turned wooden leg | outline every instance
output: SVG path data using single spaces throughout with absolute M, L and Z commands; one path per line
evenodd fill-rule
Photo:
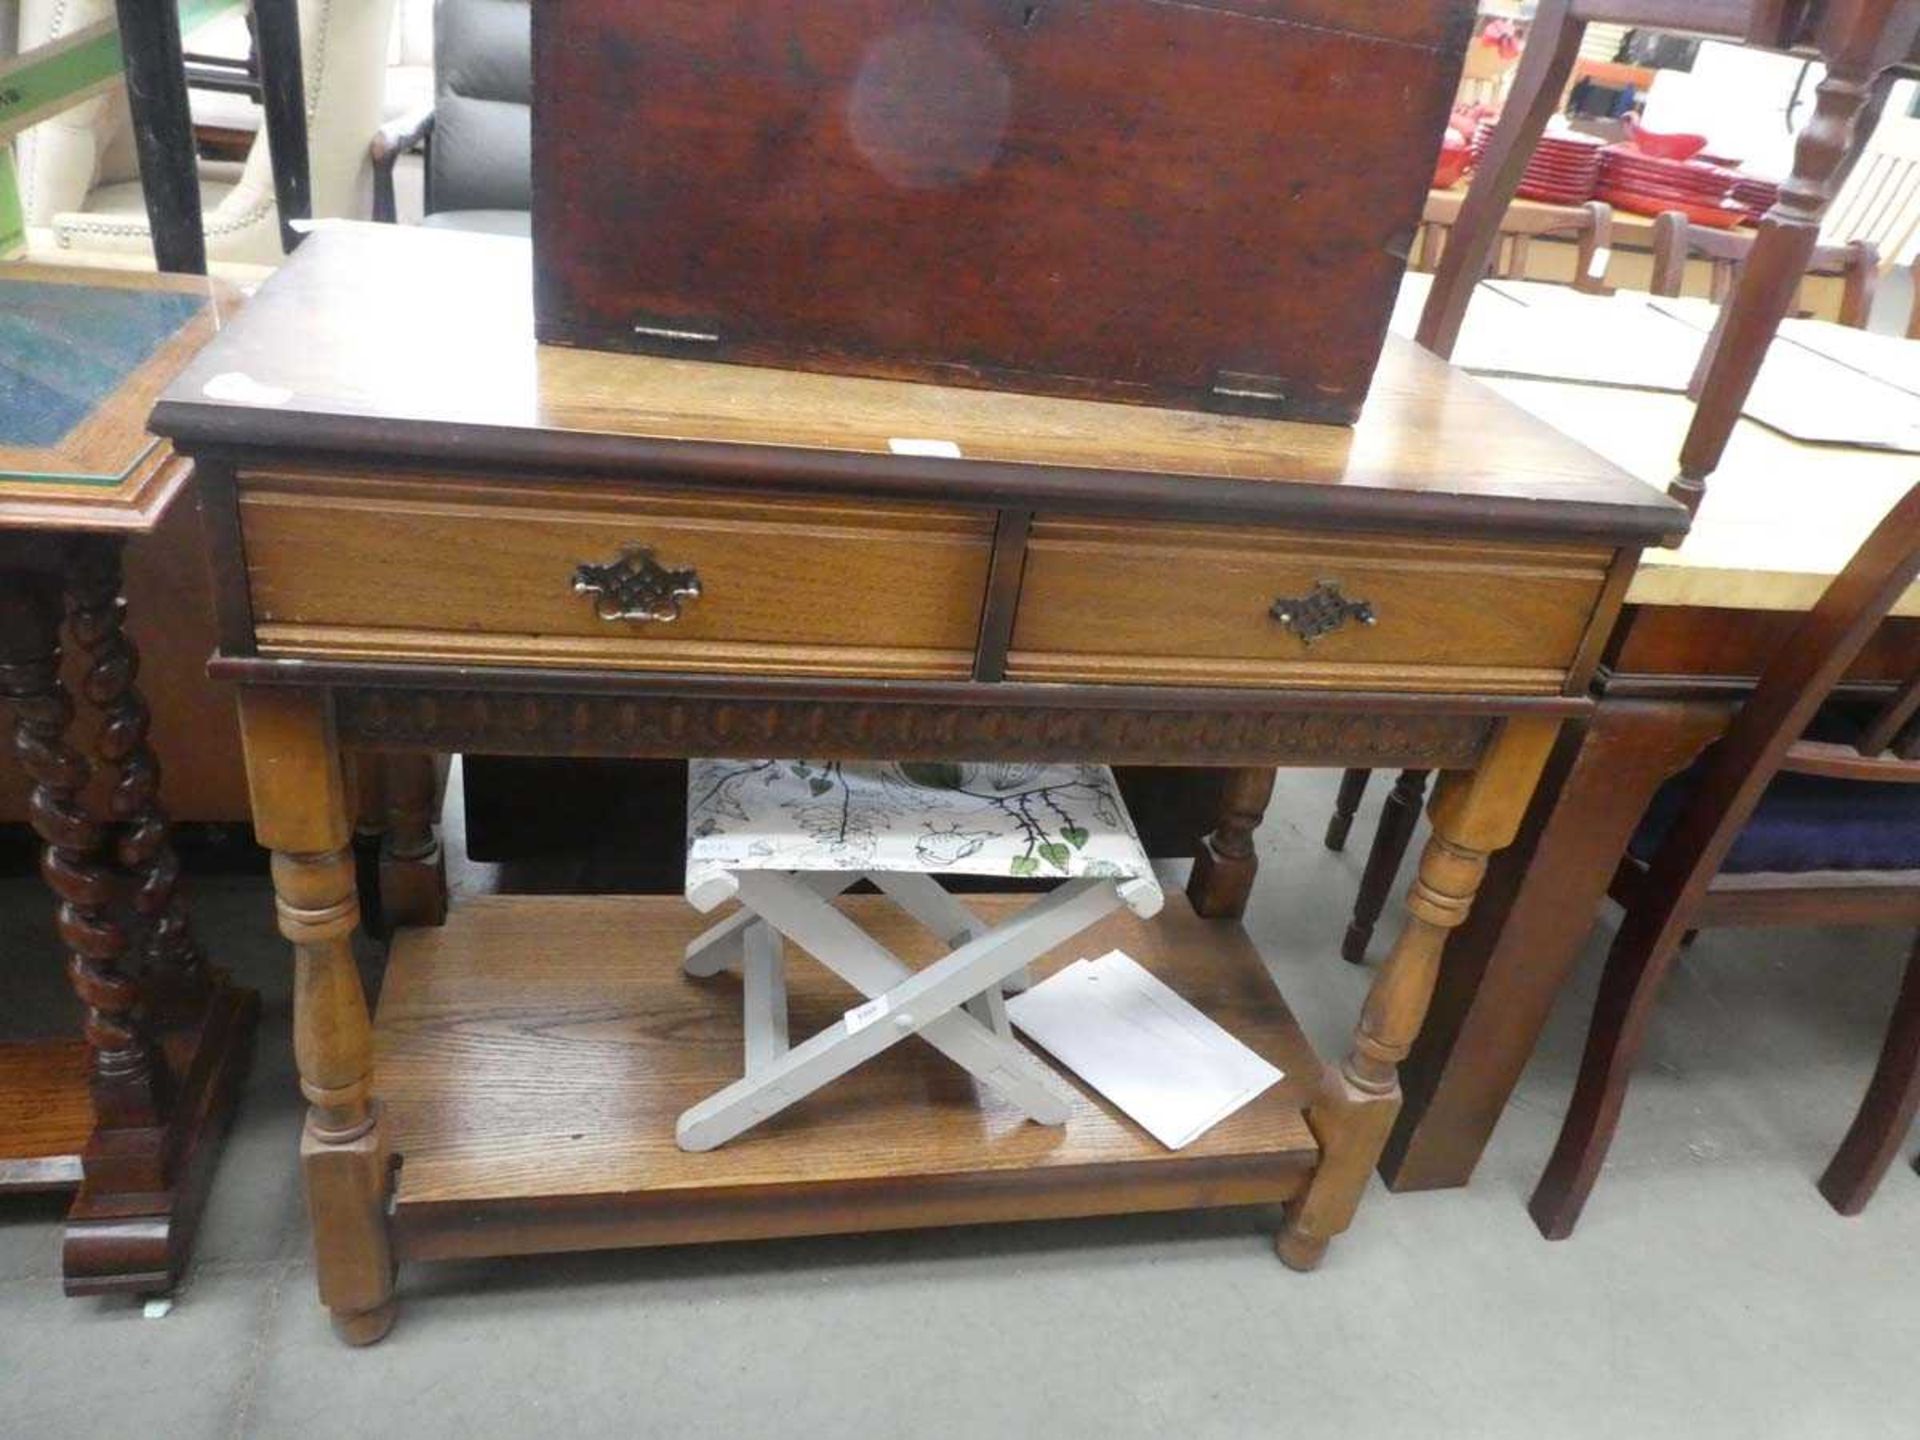
M 342 1338 L 353 1344 L 370 1344 L 385 1336 L 394 1319 L 392 1250 L 384 1212 L 391 1168 L 377 1102 L 372 1093 L 372 1027 L 351 946 L 359 915 L 351 850 L 352 822 L 328 697 L 304 690 L 246 688 L 239 697 L 240 718 L 256 831 L 271 851 L 279 926 L 295 951 L 294 1040 L 302 1091 L 310 1103 L 300 1151 L 313 1227 L 320 1293 Z
M 1912 951 L 1875 1070 L 1866 1093 L 1845 1138 L 1818 1182 L 1820 1192 L 1841 1215 L 1856 1215 L 1864 1209 L 1905 1140 L 1920 1104 L 1920 946 L 1918 942 Z
M 1354 768 L 1344 771 L 1337 794 L 1334 812 L 1329 821 L 1324 840 L 1326 849 L 1337 852 L 1344 849 L 1360 802 L 1372 772 L 1367 768 Z
M 1290 1206 L 1276 1246 L 1282 1262 L 1299 1271 L 1316 1267 L 1334 1236 L 1348 1227 L 1401 1104 L 1396 1069 L 1418 1035 L 1433 990 L 1440 955 L 1448 932 L 1466 918 L 1491 853 L 1513 839 L 1558 730 L 1557 720 L 1529 717 L 1504 721 L 1476 771 L 1444 773 L 1429 808 L 1432 832 L 1407 899 L 1407 919 L 1368 994 L 1347 1055 L 1328 1070 L 1307 1117 L 1323 1155 L 1305 1194 Z
M 156 1068 L 144 1021 L 144 997 L 139 983 L 127 970 L 129 943 L 125 928 L 113 916 L 117 882 L 106 860 L 104 827 L 88 810 L 85 795 L 93 770 L 69 738 L 75 705 L 60 677 L 60 595 L 53 581 L 10 575 L 0 582 L 0 689 L 14 709 L 14 752 L 33 784 L 29 807 L 32 825 L 44 845 L 40 872 L 58 899 L 58 930 L 68 954 L 68 975 L 83 1008 L 96 1124 L 101 1131 L 151 1129 L 161 1123 L 163 1076 Z M 117 1157 L 127 1167 L 113 1178 L 125 1188 L 162 1188 L 162 1158 L 150 1149 Z
M 1381 1164 L 1381 1175 L 1395 1192 L 1466 1185 L 1535 1046 L 1556 998 L 1572 972 L 1626 844 L 1662 781 L 1688 764 L 1725 726 L 1729 705 L 1607 700 L 1582 729 L 1561 735 L 1517 840 L 1494 858 L 1471 917 L 1448 938 L 1436 993 L 1420 1038 L 1401 1070 L 1404 1104 Z
M 1887 24 L 1868 6 L 1858 8 L 1857 33 L 1820 36 L 1827 72 L 1817 86 L 1814 113 L 1797 138 L 1793 170 L 1764 220 L 1706 345 L 1690 388 L 1698 403 L 1668 493 L 1694 511 L 1704 496 L 1706 479 L 1718 465 L 1779 326 L 1791 312 L 1818 238 L 1822 218 L 1867 134 L 1861 128 L 1862 116 L 1877 115 L 1883 70 L 1909 53 L 1920 17 L 1912 13 Z
M 1253 838 L 1271 798 L 1276 774 L 1271 767 L 1249 767 L 1229 771 L 1223 791 L 1221 816 L 1213 832 L 1203 840 L 1186 888 L 1195 913 L 1210 918 L 1237 918 L 1244 914 L 1258 865 Z
M 1400 870 L 1417 822 L 1429 774 L 1427 770 L 1406 770 L 1398 778 L 1383 807 L 1382 814 L 1357 893 L 1352 918 L 1343 939 L 1341 955 L 1352 964 L 1364 963 L 1372 933 Z
M 74 542 L 67 578 L 67 615 L 75 642 L 89 659 L 82 694 L 101 717 L 96 756 L 113 778 L 109 810 L 119 828 L 115 856 L 134 881 L 133 907 L 144 928 L 145 981 L 155 1023 L 195 1018 L 204 1008 L 211 984 L 205 958 L 192 933 L 185 901 L 179 891 L 180 866 L 159 797 L 162 769 L 149 741 L 149 712 L 136 682 L 140 658 L 126 631 L 119 540 L 108 537 L 90 537 Z
M 428 754 L 397 753 L 381 756 L 386 820 L 379 859 L 379 895 L 385 923 L 390 927 L 443 924 L 446 916 L 447 902 L 444 858 L 437 828 L 444 786 L 444 765 Z

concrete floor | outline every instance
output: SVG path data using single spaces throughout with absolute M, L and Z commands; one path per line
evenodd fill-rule
M 62 1299 L 56 1275 L 57 1203 L 0 1201 L 0 1436 L 39 1440 L 117 1433 L 163 1437 L 815 1436 L 1421 1436 L 1912 1437 L 1920 1396 L 1920 1176 L 1898 1167 L 1863 1219 L 1836 1218 L 1811 1185 L 1859 1099 L 1897 982 L 1907 937 L 1887 932 L 1709 933 L 1687 957 L 1661 1011 L 1610 1168 L 1574 1240 L 1541 1242 L 1522 1208 L 1567 1096 L 1605 925 L 1469 1191 L 1394 1197 L 1376 1188 L 1318 1275 L 1291 1275 L 1271 1256 L 1268 1216 L 1243 1212 L 408 1268 L 400 1324 L 382 1346 L 353 1352 L 335 1342 L 315 1298 L 294 1154 L 299 1115 L 287 1039 L 287 971 L 263 881 L 199 884 L 199 922 L 218 958 L 268 997 L 260 1056 L 218 1179 L 193 1272 L 170 1315 L 149 1320 L 135 1302 Z M 1248 923 L 1317 1045 L 1338 1050 L 1367 982 L 1334 954 L 1360 860 L 1319 848 L 1334 776 L 1286 775 L 1260 842 L 1267 871 Z M 9 970 L 7 1027 L 64 1014 L 44 899 L 27 881 L 0 886 L 0 948 Z M 1355 832 L 1371 836 L 1376 793 Z

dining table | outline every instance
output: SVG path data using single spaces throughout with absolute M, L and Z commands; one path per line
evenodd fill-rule
M 1593 711 L 1564 729 L 1514 843 L 1493 860 L 1478 907 L 1447 943 L 1429 1019 L 1400 1073 L 1406 1099 L 1378 1168 L 1396 1192 L 1467 1185 L 1593 926 L 1628 842 L 1659 785 L 1689 765 L 1721 732 L 1761 672 L 1876 523 L 1920 475 L 1920 344 L 1799 318 L 1784 323 L 1691 530 L 1678 547 L 1645 550 L 1592 681 Z M 1505 397 L 1624 470 L 1660 487 L 1672 476 L 1693 409 L 1685 389 L 1715 314 L 1710 302 L 1625 292 L 1601 297 L 1533 282 L 1485 281 L 1478 290 L 1453 359 Z M 1858 694 L 1887 693 L 1920 666 L 1920 585 L 1898 601 L 1845 681 Z M 1411 336 L 1430 277 L 1408 275 L 1392 327 Z M 1794 923 L 1795 897 L 1779 893 L 1777 922 Z

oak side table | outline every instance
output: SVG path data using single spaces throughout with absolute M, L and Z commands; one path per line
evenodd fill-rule
M 16 266 L 0 269 L 0 692 L 11 708 L 13 752 L 33 782 L 29 813 L 45 848 L 40 870 L 55 895 L 71 983 L 84 1011 L 84 1038 L 0 1043 L 0 1190 L 78 1188 L 65 1228 L 62 1267 L 68 1293 L 167 1291 L 184 1268 L 222 1134 L 248 1060 L 259 1001 L 207 963 L 192 935 L 159 792 L 160 774 L 136 677 L 139 659 L 125 631 L 119 555 L 124 538 L 151 530 L 188 481 L 192 466 L 144 426 L 153 398 L 235 310 L 234 292 L 204 278 Z M 62 674 L 62 626 L 81 657 L 78 708 Z
M 221 615 L 214 674 L 237 683 L 256 828 L 272 852 L 280 924 L 296 955 L 294 1038 L 309 1111 L 302 1145 L 322 1298 L 346 1340 L 373 1342 L 392 1325 L 398 1262 L 1225 1205 L 1284 1203 L 1280 1258 L 1309 1269 L 1350 1221 L 1399 1104 L 1396 1067 L 1420 1029 L 1444 936 L 1467 915 L 1489 855 L 1510 840 L 1563 721 L 1588 713 L 1587 684 L 1641 548 L 1685 529 L 1680 508 L 1435 359 L 1394 341 L 1357 428 L 1322 426 L 539 347 L 532 341 L 529 247 L 513 239 L 342 226 L 315 234 L 163 396 L 151 423 L 198 463 Z M 677 898 L 479 897 L 426 917 L 399 914 L 376 1018 L 354 968 L 351 766 L 354 752 L 1067 761 L 1235 766 L 1223 813 L 1187 889 L 1152 922 L 1116 914 L 1084 938 L 1089 954 L 1120 946 L 1285 1071 L 1286 1081 L 1177 1154 L 1087 1096 L 1061 1129 L 1027 1125 L 921 1046 L 903 1045 L 719 1152 L 679 1152 L 672 1120 L 738 1067 L 739 997 L 731 980 L 684 977 L 678 957 L 703 922 Z M 1277 764 L 1434 767 L 1433 829 L 1395 942 L 1340 1059 L 1316 1059 L 1237 922 L 1256 869 L 1252 842 Z M 796 1028 L 830 1024 L 854 997 L 797 983 L 788 1000 Z M 876 911 L 857 918 L 911 963 L 925 945 Z

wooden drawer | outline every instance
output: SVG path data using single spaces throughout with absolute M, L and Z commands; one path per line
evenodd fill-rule
M 1142 522 L 1040 518 L 1032 529 L 1007 669 L 1008 679 L 1502 693 L 1556 693 L 1562 688 L 1594 613 L 1614 552 L 1603 547 L 1475 542 L 1470 546 L 1382 537 L 1333 538 L 1326 535 Z M 1269 613 L 1280 597 L 1308 597 L 1320 585 L 1336 585 L 1344 598 L 1369 604 L 1375 623 L 1351 621 L 1307 644 Z
M 970 674 L 992 543 L 992 514 L 888 504 L 745 500 L 590 483 L 534 484 L 256 471 L 240 480 L 240 515 L 258 643 L 263 654 L 741 673 L 954 678 Z M 648 546 L 662 566 L 696 572 L 700 590 L 671 622 L 602 619 L 593 596 L 573 589 L 577 566 L 614 562 L 626 546 Z

